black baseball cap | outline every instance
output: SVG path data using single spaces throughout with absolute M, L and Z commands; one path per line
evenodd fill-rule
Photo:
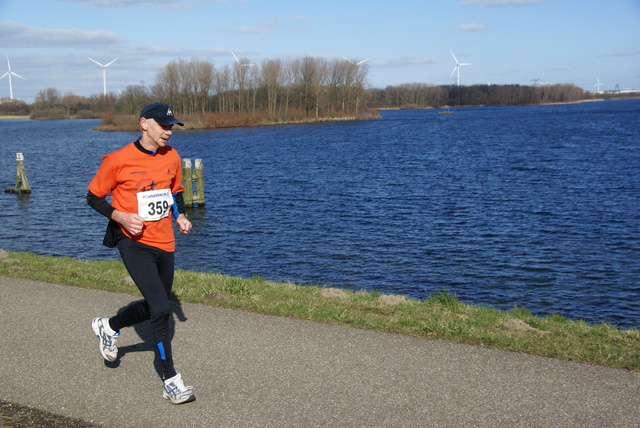
M 172 108 L 168 105 L 163 103 L 157 102 L 153 103 L 149 104 L 143 108 L 140 114 L 140 118 L 154 119 L 157 122 L 162 125 L 168 125 L 177 124 L 181 126 L 185 125 L 174 117 Z

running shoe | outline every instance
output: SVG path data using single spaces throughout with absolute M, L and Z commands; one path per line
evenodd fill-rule
M 164 381 L 163 398 L 168 399 L 174 404 L 181 404 L 190 402 L 196 399 L 192 386 L 185 386 L 179 372 L 177 375 Z
M 92 322 L 92 328 L 94 333 L 100 340 L 99 349 L 102 356 L 106 361 L 112 362 L 117 359 L 118 350 L 116 344 L 116 339 L 120 336 L 120 332 L 118 332 L 112 336 L 108 335 L 105 330 L 104 325 L 108 322 L 108 318 L 95 318 Z

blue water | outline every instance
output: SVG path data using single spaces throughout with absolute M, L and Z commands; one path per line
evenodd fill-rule
M 538 314 L 558 313 L 590 322 L 613 322 L 624 328 L 640 328 L 640 99 L 553 106 L 460 108 L 445 116 L 433 111 L 384 111 L 380 120 L 203 131 L 175 132 L 171 143 L 184 157 L 204 159 L 207 206 L 189 211 L 195 228 L 188 237 L 178 236 L 177 263 L 179 268 L 308 284 L 316 284 L 424 298 L 437 290 L 448 290 L 466 302 L 506 310 L 522 306 Z M 117 252 L 100 245 L 106 221 L 85 204 L 86 185 L 105 154 L 137 138 L 137 134 L 95 132 L 96 121 L 40 121 L 0 120 L 0 186 L 14 187 L 16 152 L 23 152 L 32 195 L 0 194 L 0 210 L 4 227 L 0 231 L 0 249 L 87 259 L 117 259 Z

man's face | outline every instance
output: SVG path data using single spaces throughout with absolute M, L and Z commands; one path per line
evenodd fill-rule
M 143 128 L 146 132 L 151 144 L 155 145 L 157 150 L 157 148 L 165 147 L 172 133 L 173 124 L 169 125 L 162 125 L 157 122 L 153 119 L 148 119 L 142 118 L 142 124 Z

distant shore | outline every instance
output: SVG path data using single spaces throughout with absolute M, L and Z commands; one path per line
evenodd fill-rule
M 218 129 L 263 126 L 298 124 L 325 122 L 335 122 L 361 120 L 379 118 L 377 112 L 373 114 L 367 114 L 355 116 L 328 117 L 298 120 L 278 121 L 260 121 L 262 120 L 249 121 L 242 119 L 235 121 L 230 121 L 222 125 L 214 123 L 206 123 L 200 118 L 192 118 L 188 116 L 182 117 L 185 125 L 181 130 L 195 130 Z M 108 132 L 116 131 L 123 132 L 137 132 L 138 128 L 138 120 L 136 116 L 122 116 L 117 123 L 104 124 L 104 120 L 93 130 Z M 20 119 L 31 120 L 40 120 L 45 121 L 51 119 L 41 117 L 34 119 L 27 115 L 20 116 L 14 115 L 0 115 L 0 120 Z M 83 120 L 84 118 L 80 119 L 72 117 L 54 120 Z
M 234 125 L 230 123 L 225 126 L 208 126 L 195 121 L 183 129 L 196 130 L 256 126 L 263 126 L 289 124 L 293 124 L 334 121 L 355 120 L 367 118 L 375 118 L 377 114 L 368 116 L 360 117 L 343 117 L 331 118 L 311 119 L 276 122 L 270 121 L 259 121 L 249 124 L 246 123 Z M 102 131 L 137 131 L 137 124 L 129 124 L 108 125 L 102 124 L 96 127 L 95 130 Z M 588 99 L 564 102 L 534 104 L 537 105 L 554 105 L 577 104 L 586 102 L 607 101 L 603 98 Z M 30 115 L 0 115 L 0 120 L 17 119 L 31 119 Z M 374 110 L 380 111 L 397 110 L 404 110 L 404 108 L 398 107 L 381 107 Z M 428 106 L 430 107 L 416 108 L 423 110 L 437 110 L 442 107 L 438 107 Z M 483 105 L 463 105 L 461 106 L 449 106 L 452 107 L 487 107 Z M 39 118 L 35 120 L 46 120 Z

